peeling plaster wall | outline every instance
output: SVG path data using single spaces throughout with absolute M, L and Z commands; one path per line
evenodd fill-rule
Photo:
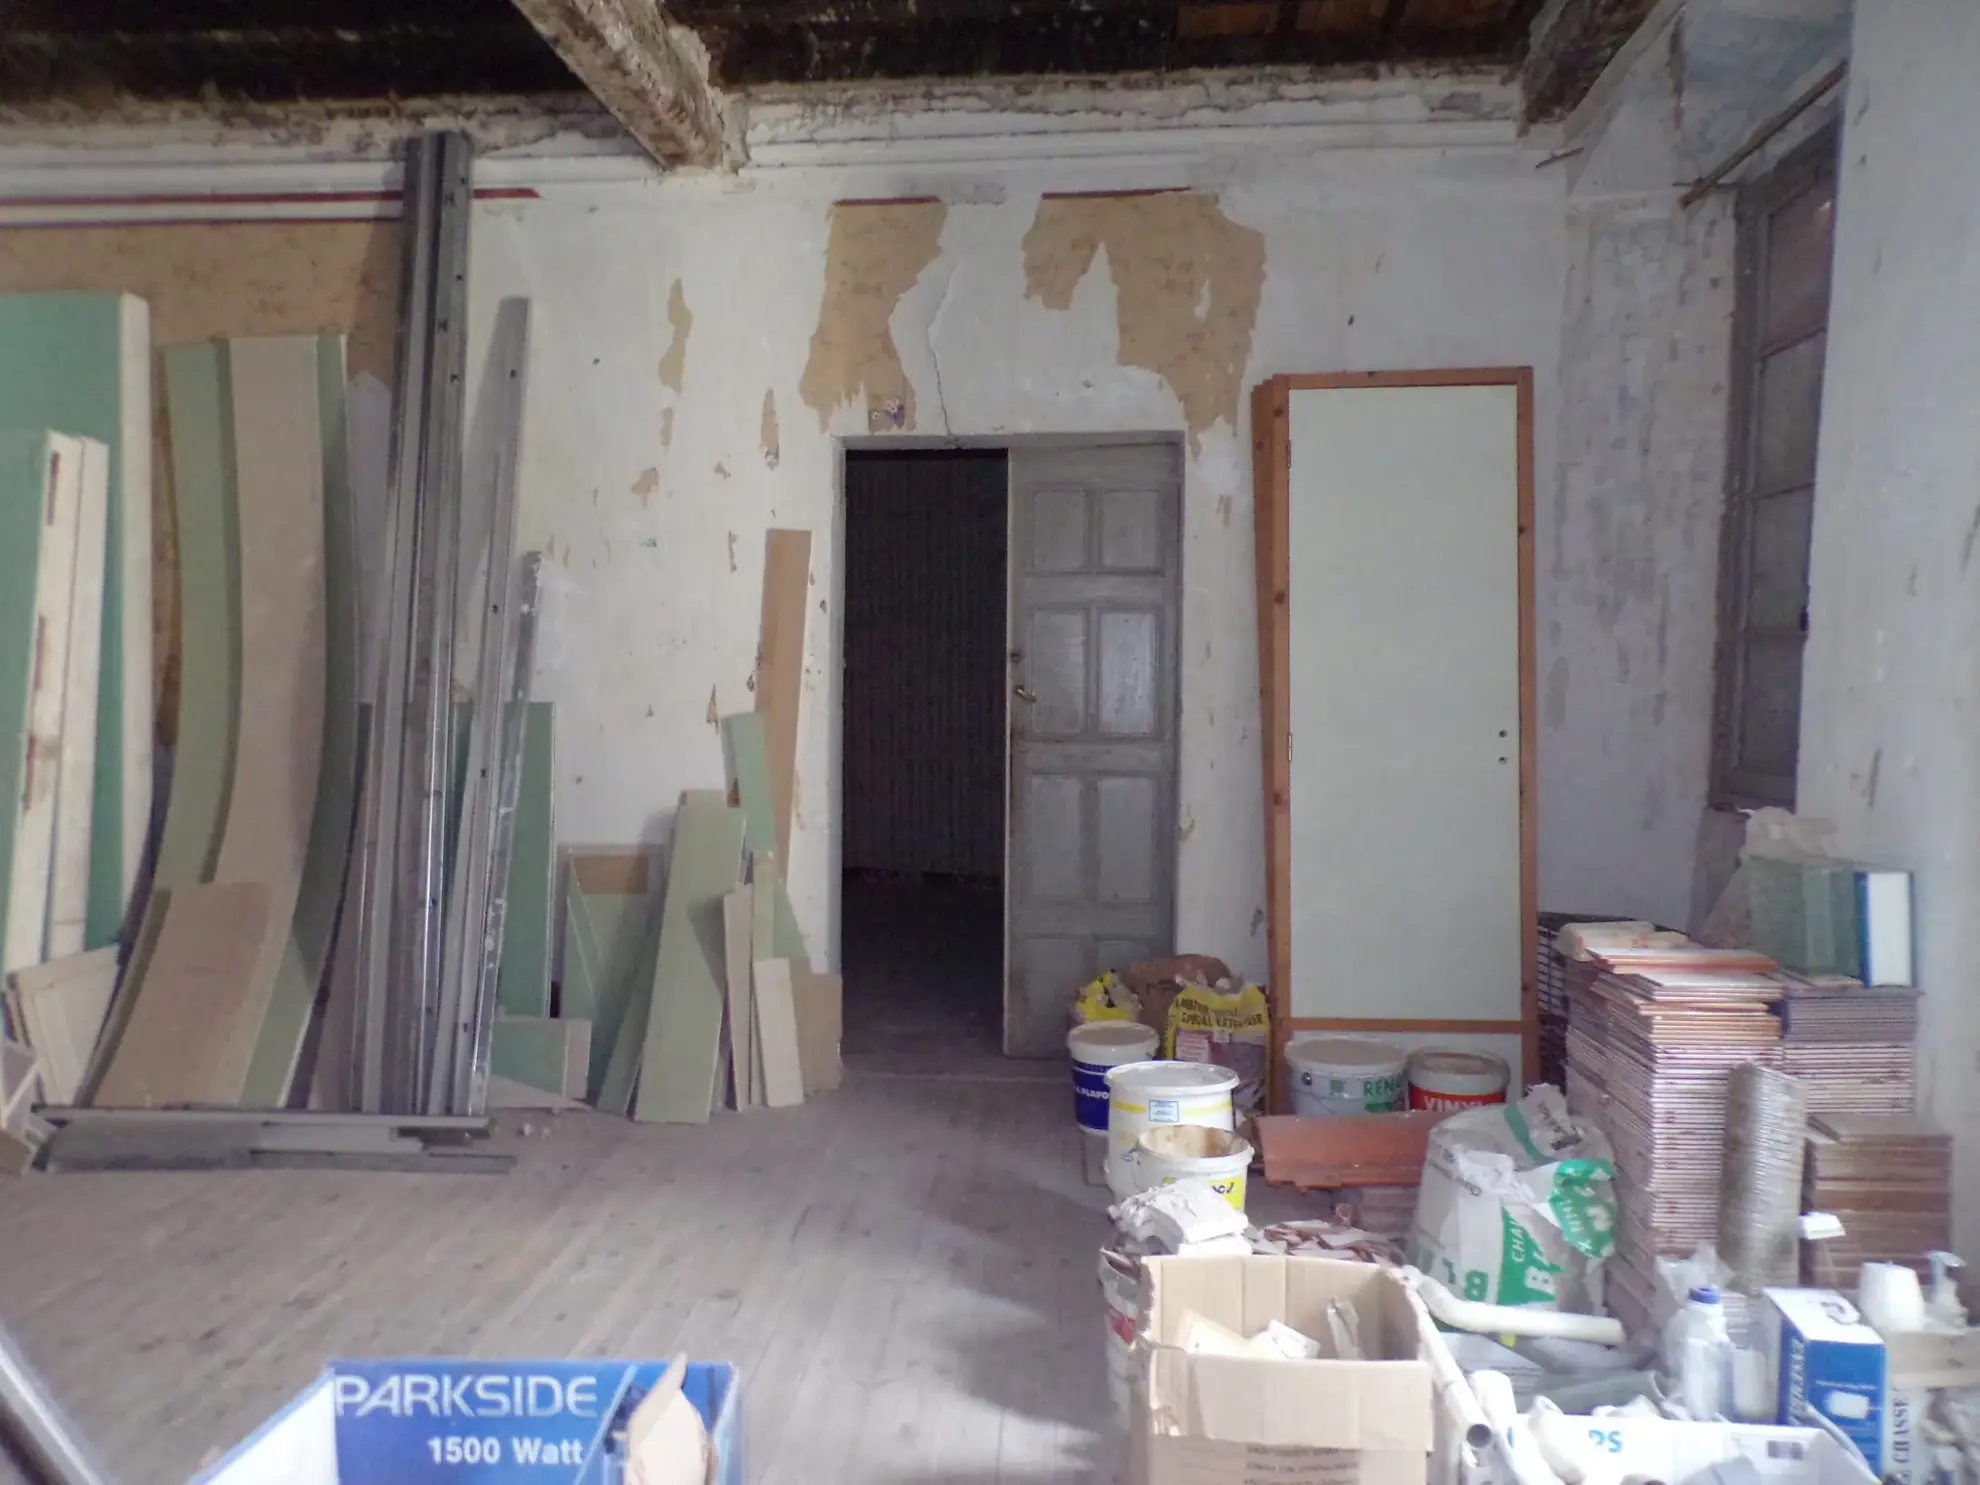
M 1577 142 L 1582 152 L 1564 163 L 1569 178 L 1559 466 L 1552 473 L 1553 537 L 1540 545 L 1539 769 L 1544 801 L 1540 843 L 1541 901 L 1555 910 L 1640 917 L 1682 928 L 1691 921 L 1698 836 L 1706 814 L 1713 696 L 1717 553 L 1724 484 L 1727 392 L 1734 292 L 1730 204 L 1717 196 L 1682 212 L 1673 186 L 1682 176 L 1676 27 L 1605 81 L 1616 94 L 1611 113 Z
M 782 169 L 754 176 L 546 190 L 541 201 L 482 203 L 473 242 L 474 333 L 484 337 L 502 295 L 536 299 L 521 539 L 550 553 L 536 694 L 560 704 L 558 822 L 568 838 L 604 842 L 665 836 L 680 791 L 722 778 L 722 745 L 708 714 L 751 706 L 765 529 L 788 524 L 815 533 L 790 881 L 799 916 L 818 952 L 835 956 L 838 746 L 839 438 L 871 436 L 896 382 L 903 432 L 993 438 L 1051 434 L 1186 432 L 1180 805 L 1179 939 L 1257 976 L 1265 967 L 1247 388 L 1276 372 L 1513 364 L 1536 368 L 1538 469 L 1553 468 L 1564 265 L 1560 181 L 1504 131 L 1497 141 L 1383 149 L 1256 148 L 1200 158 L 959 166 L 905 180 L 881 170 Z M 854 202 L 895 202 L 916 195 L 886 242 L 848 252 Z M 682 317 L 668 309 L 676 282 L 692 320 L 675 385 L 655 373 Z M 1098 191 L 1178 189 L 1196 194 L 1041 203 Z M 1540 549 L 1551 549 L 1552 502 L 1541 495 Z
M 1541 642 L 1553 655 L 1540 669 L 1539 769 L 1545 803 L 1540 848 L 1542 901 L 1561 911 L 1639 916 L 1683 928 L 1691 919 L 1697 839 L 1706 805 L 1713 690 L 1717 548 L 1722 503 L 1733 278 L 1731 212 L 1714 200 L 1689 217 L 1666 208 L 1576 206 L 1568 215 L 1569 258 L 1562 363 L 1560 462 L 1553 485 L 1554 533 L 1539 551 Z
M 1543 906 L 1565 911 L 1640 916 L 1677 927 L 1696 926 L 1729 871 L 1742 829 L 1738 815 L 1709 810 L 1720 522 L 1724 504 L 1736 256 L 1732 189 L 1681 207 L 1682 188 L 1715 166 L 1846 48 L 1847 4 L 1820 0 L 1793 14 L 1760 14 L 1728 0 L 1696 0 L 1663 7 L 1599 83 L 1586 112 L 1568 123 L 1567 270 L 1561 358 L 1560 465 L 1552 473 L 1553 528 L 1539 544 L 1540 895 Z M 1741 172 L 1760 171 L 1826 118 L 1818 109 Z
M 1980 11 L 1967 0 L 1912 0 L 1904 6 L 1861 4 L 1855 24 L 1843 146 L 1814 529 L 1810 637 L 1805 661 L 1799 808 L 1835 822 L 1837 851 L 1915 870 L 1919 983 L 1925 988 L 1920 1054 L 1921 1104 L 1956 1136 L 1955 1246 L 1974 1251 L 1980 1232 L 1980 842 L 1980 486 L 1980 178 L 1971 165 L 1980 134 L 1980 93 L 1973 88 L 1974 59 L 1980 56 Z

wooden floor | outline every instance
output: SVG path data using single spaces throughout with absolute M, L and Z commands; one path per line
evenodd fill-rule
M 1004 900 L 997 884 L 950 880 L 892 879 L 849 873 L 843 882 L 841 954 L 846 997 L 844 1043 L 848 1055 L 917 1055 L 932 1049 L 951 1056 L 1000 1054 Z
M 0 1314 L 115 1474 L 130 1485 L 183 1481 L 217 1448 L 240 1438 L 332 1357 L 455 1355 L 479 1357 L 664 1357 L 678 1350 L 740 1366 L 750 1480 L 798 1485 L 1112 1480 L 1095 1252 L 1107 1229 L 1101 1193 L 1082 1184 L 1063 1071 L 1047 1080 L 1018 1064 L 1004 1080 L 855 1073 L 844 1089 L 800 1109 L 719 1115 L 709 1127 L 643 1127 L 588 1112 L 534 1120 L 535 1134 L 509 1136 L 522 1160 L 504 1177 L 303 1173 L 48 1175 L 0 1183 Z

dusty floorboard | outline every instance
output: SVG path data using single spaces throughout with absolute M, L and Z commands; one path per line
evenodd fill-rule
M 913 1078 L 859 1070 L 842 1090 L 798 1109 L 719 1115 L 709 1127 L 646 1127 L 587 1113 L 534 1119 L 516 1170 L 502 1177 L 287 1173 L 51 1175 L 0 1184 L 0 1315 L 127 1485 L 183 1481 L 218 1448 L 240 1438 L 332 1357 L 408 1355 L 663 1357 L 678 1349 L 741 1367 L 751 1481 L 915 1485 L 1112 1480 L 1114 1462 L 1093 1255 L 1107 1230 L 1103 1194 L 1082 1184 L 1064 1076 Z

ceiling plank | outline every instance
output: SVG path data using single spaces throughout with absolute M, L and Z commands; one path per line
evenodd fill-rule
M 1534 21 L 1530 45 L 1520 73 L 1528 121 L 1557 118 L 1574 109 L 1629 36 L 1641 25 L 1653 7 L 1655 0 L 1551 0 Z
M 673 38 L 666 16 L 653 0 L 514 0 L 517 7 L 575 74 L 645 150 L 665 166 L 720 164 L 724 153 L 720 106 L 704 75 Z
M 1061 8 L 1057 14 L 1022 23 L 971 19 L 951 20 L 940 26 L 886 26 L 869 24 L 761 25 L 703 31 L 721 85 L 731 87 L 888 79 L 1092 75 L 1254 66 L 1337 67 L 1402 62 L 1476 62 L 1489 46 L 1494 60 L 1510 60 L 1489 32 L 1482 44 L 1480 32 L 1412 33 L 1401 46 L 1373 30 L 1309 32 L 1286 26 L 1267 35 L 1178 35 L 1175 4 L 1146 3 L 1103 10 Z

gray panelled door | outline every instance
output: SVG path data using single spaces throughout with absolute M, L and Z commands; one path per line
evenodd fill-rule
M 1017 449 L 1011 450 L 1011 850 L 1008 880 L 1004 1048 L 1012 1056 L 1043 1056 L 1063 1051 L 1068 998 L 1097 972 L 1172 951 L 1174 928 L 1180 451 L 1170 444 Z

